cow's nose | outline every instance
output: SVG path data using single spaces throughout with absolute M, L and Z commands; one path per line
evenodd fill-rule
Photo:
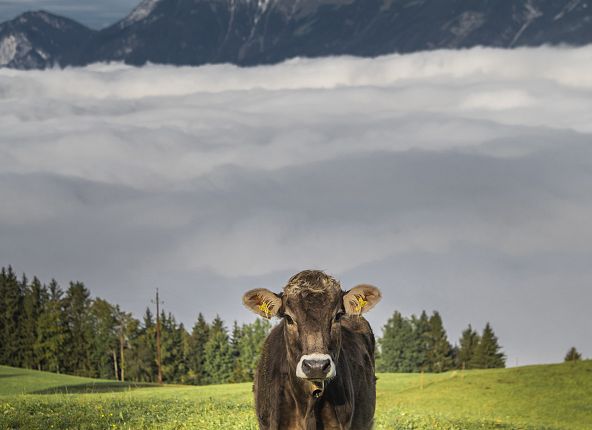
M 330 359 L 306 359 L 302 361 L 302 370 L 306 377 L 310 379 L 325 379 L 331 368 L 331 363 Z

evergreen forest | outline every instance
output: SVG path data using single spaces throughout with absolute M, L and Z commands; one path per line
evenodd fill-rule
M 219 316 L 208 322 L 200 312 L 189 330 L 169 312 L 160 311 L 157 316 L 149 305 L 140 319 L 102 298 L 94 297 L 82 282 L 70 282 L 67 288 L 63 288 L 53 279 L 46 285 L 36 277 L 18 276 L 10 266 L 0 270 L 0 364 L 81 376 L 125 381 L 177 383 L 199 385 L 251 381 L 263 342 L 272 325 L 268 320 L 258 319 L 251 323 L 240 325 L 235 321 L 230 328 Z M 441 316 L 438 312 L 407 317 L 395 311 L 384 327 L 377 343 L 377 372 L 442 372 L 454 369 L 496 368 L 505 366 L 505 357 L 490 323 L 479 333 L 469 325 L 455 346 L 449 342 Z

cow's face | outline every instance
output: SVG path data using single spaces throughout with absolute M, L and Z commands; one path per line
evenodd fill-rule
M 282 293 L 278 295 L 264 289 L 258 289 L 247 292 L 243 298 L 244 304 L 258 314 L 267 318 L 275 316 L 284 319 L 281 323 L 286 343 L 288 361 L 298 378 L 313 381 L 324 381 L 335 377 L 337 370 L 336 366 L 341 348 L 341 324 L 347 318 L 359 316 L 373 307 L 380 299 L 380 291 L 371 285 L 360 285 L 347 292 L 342 291 L 340 284 L 333 278 L 319 271 L 303 271 L 291 278 Z

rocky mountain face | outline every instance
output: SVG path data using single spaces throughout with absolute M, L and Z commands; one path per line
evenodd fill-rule
M 54 65 L 66 65 L 71 64 L 77 60 L 85 46 L 89 43 L 95 32 L 69 19 L 43 12 L 28 12 L 10 21 L 0 24 L 0 67 L 8 67 L 22 69 L 36 69 L 50 67 Z
M 20 68 L 42 68 L 55 65 L 81 65 L 99 61 L 119 61 L 139 65 L 149 62 L 182 65 L 229 62 L 240 65 L 251 65 L 273 63 L 297 56 L 313 57 L 335 55 L 373 56 L 397 52 L 403 53 L 442 48 L 456 49 L 480 45 L 507 48 L 548 44 L 582 45 L 592 42 L 592 0 L 291 0 L 143 0 L 126 18 L 101 31 L 90 30 L 70 20 L 42 12 L 28 13 L 0 25 L 0 66 Z

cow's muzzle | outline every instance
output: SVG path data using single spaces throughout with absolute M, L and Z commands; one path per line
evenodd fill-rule
M 317 353 L 313 354 L 308 354 L 301 357 L 296 369 L 296 376 L 300 378 L 315 381 L 323 381 L 335 377 L 336 373 L 335 365 L 330 355 L 326 354 L 320 354 Z

